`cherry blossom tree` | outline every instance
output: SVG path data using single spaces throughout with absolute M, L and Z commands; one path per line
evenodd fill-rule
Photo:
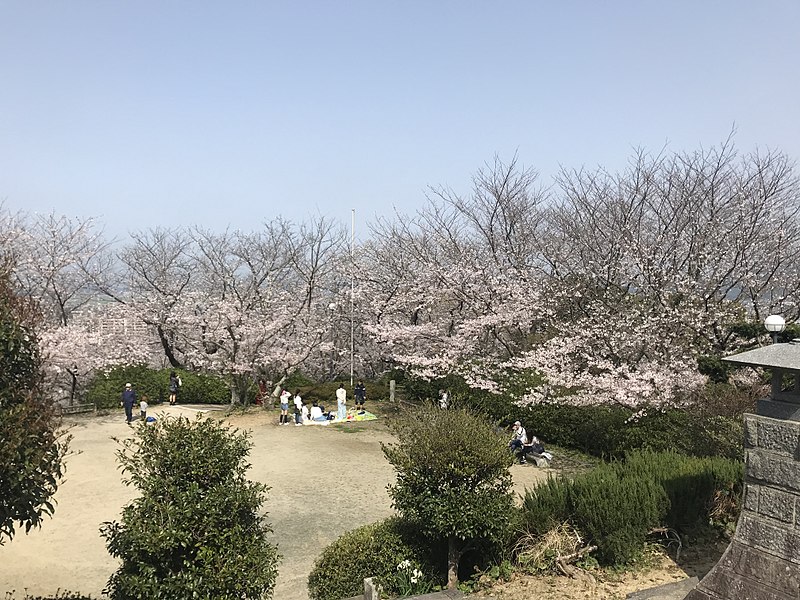
M 52 213 L 47 215 L 25 215 L 17 217 L 16 234 L 11 241 L 11 249 L 16 261 L 16 285 L 23 293 L 36 300 L 40 305 L 48 323 L 68 324 L 72 312 L 93 301 L 98 295 L 95 283 L 107 280 L 113 265 L 113 259 L 109 253 L 109 246 L 94 219 L 78 219 Z
M 734 324 L 778 309 L 790 319 L 797 319 L 799 189 L 788 158 L 776 152 L 739 158 L 730 142 L 709 151 L 669 155 L 637 154 L 628 169 L 620 173 L 563 171 L 554 190 L 536 189 L 534 173 L 497 161 L 477 174 L 472 196 L 464 199 L 446 190 L 435 190 L 430 204 L 412 220 L 381 223 L 366 250 L 362 269 L 374 275 L 362 284 L 359 295 L 373 299 L 363 327 L 388 359 L 429 379 L 455 372 L 488 389 L 502 391 L 499 374 L 510 369 L 530 370 L 544 377 L 548 385 L 532 391 L 525 399 L 536 401 L 547 394 L 578 402 L 660 403 L 678 401 L 686 391 L 704 383 L 696 368 L 699 355 L 735 349 Z

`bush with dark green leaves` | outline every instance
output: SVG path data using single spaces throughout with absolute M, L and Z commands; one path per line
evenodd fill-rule
M 624 565 L 638 556 L 649 531 L 665 525 L 682 533 L 691 533 L 707 525 L 721 497 L 725 498 L 727 506 L 724 518 L 734 522 L 738 515 L 738 501 L 742 493 L 743 467 L 741 462 L 718 458 L 687 457 L 673 452 L 659 453 L 646 451 L 630 453 L 625 461 L 602 465 L 591 472 L 577 476 L 573 479 L 555 478 L 527 492 L 523 505 L 523 527 L 528 532 L 539 536 L 567 521 L 597 547 L 596 557 L 601 563 L 609 565 Z
M 55 407 L 45 394 L 41 381 L 40 360 L 37 341 L 33 328 L 35 307 L 24 302 L 15 295 L 10 284 L 10 271 L 7 266 L 0 265 L 0 544 L 14 537 L 17 527 L 24 527 L 26 532 L 40 525 L 44 516 L 53 514 L 54 508 L 52 498 L 63 475 L 64 467 L 63 460 L 70 438 L 58 432 L 60 422 Z
M 664 489 L 669 501 L 668 510 L 664 519 L 664 525 L 682 532 L 690 532 L 709 523 L 712 511 L 722 495 L 735 501 L 741 497 L 743 489 L 744 463 L 717 457 L 689 457 L 673 452 L 635 452 L 628 455 L 625 462 L 617 466 L 618 470 L 640 477 L 650 478 Z
M 577 528 L 587 534 L 597 547 L 596 558 L 603 564 L 627 564 L 640 555 L 649 530 L 659 525 L 667 511 L 668 501 L 665 490 L 649 477 L 640 477 L 605 464 L 573 481 L 571 506 L 574 521 Z
M 519 419 L 528 431 L 548 443 L 577 450 L 595 456 L 608 459 L 621 459 L 629 452 L 640 449 L 659 451 L 671 450 L 691 456 L 721 456 L 736 460 L 742 459 L 743 426 L 740 412 L 734 417 L 716 414 L 700 402 L 685 409 L 659 409 L 645 406 L 636 410 L 620 406 L 575 406 L 557 401 L 521 406 L 514 404 L 514 393 L 496 394 L 468 387 L 463 380 L 455 376 L 436 381 L 422 381 L 406 376 L 404 380 L 404 390 L 408 398 L 416 402 L 425 403 L 436 397 L 436 391 L 443 387 L 449 389 L 456 405 L 464 407 L 484 415 L 491 421 L 505 427 Z M 724 408 L 726 395 L 738 406 L 746 406 L 735 389 L 728 385 L 709 385 L 709 392 L 713 394 L 715 407 Z M 520 392 L 540 381 L 533 375 L 517 375 L 518 381 L 510 374 L 505 376 L 512 391 Z
M 444 567 L 445 545 L 441 543 L 432 543 L 420 536 L 415 528 L 400 518 L 392 517 L 386 520 L 364 526 L 346 533 L 325 548 L 317 559 L 308 579 L 308 589 L 311 600 L 340 600 L 363 593 L 363 580 L 367 577 L 375 577 L 387 594 L 396 595 L 401 593 L 396 584 L 395 575 L 400 564 L 407 560 L 420 568 L 426 581 L 440 583 Z
M 131 382 L 139 398 L 143 398 L 152 404 L 169 400 L 169 376 L 172 369 L 155 370 L 143 365 L 121 366 L 98 372 L 89 385 L 87 393 L 87 401 L 93 403 L 100 408 L 117 408 L 126 382 Z M 178 401 L 182 403 L 230 404 L 231 394 L 228 385 L 217 376 L 174 369 L 181 379 L 182 384 L 179 392 Z
M 510 532 L 514 511 L 509 468 L 513 461 L 504 437 L 499 437 L 492 424 L 473 412 L 459 409 L 443 410 L 427 405 L 410 412 L 407 416 L 390 422 L 389 426 L 398 443 L 383 446 L 384 455 L 397 471 L 397 481 L 388 488 L 395 507 L 402 517 L 430 539 L 445 539 L 448 543 L 448 588 L 457 586 L 460 559 L 467 547 L 476 544 L 504 544 Z
M 210 418 L 187 419 L 166 417 L 152 424 L 139 423 L 135 436 L 123 441 L 117 454 L 128 484 L 134 486 L 142 494 L 123 508 L 121 521 L 103 523 L 101 531 L 111 555 L 121 560 L 121 565 L 111 577 L 104 592 L 114 600 L 213 598 L 219 600 L 261 599 L 271 596 L 277 573 L 278 556 L 276 549 L 268 540 L 271 530 L 261 509 L 268 487 L 246 480 L 246 458 L 251 447 L 248 434 L 234 430 Z

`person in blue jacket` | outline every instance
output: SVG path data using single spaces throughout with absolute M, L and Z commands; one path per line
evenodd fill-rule
M 131 383 L 125 383 L 125 389 L 122 393 L 122 404 L 124 408 L 126 416 L 126 420 L 129 425 L 132 423 L 133 417 L 132 413 L 133 407 L 136 401 L 136 394 L 132 387 Z

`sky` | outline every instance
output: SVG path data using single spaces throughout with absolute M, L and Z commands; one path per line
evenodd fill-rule
M 739 153 L 776 149 L 800 160 L 800 3 L 796 0 L 658 0 L 576 1 L 372 0 L 368 1 L 0 0 L 0 201 L 6 209 L 97 219 L 109 237 L 125 239 L 130 232 L 157 227 L 197 226 L 218 231 L 228 228 L 251 231 L 279 216 L 297 223 L 324 216 L 350 225 L 353 213 L 360 238 L 376 218 L 410 215 L 425 205 L 430 185 L 468 195 L 473 174 L 496 157 L 536 169 L 547 186 L 561 168 L 621 170 L 636 150 L 684 152 L 720 145 L 732 133 Z

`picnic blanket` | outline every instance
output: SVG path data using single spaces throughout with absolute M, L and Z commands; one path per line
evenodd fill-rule
M 362 411 L 348 410 L 346 419 L 337 419 L 322 421 L 316 421 L 308 419 L 304 420 L 304 425 L 324 425 L 348 422 L 356 422 L 376 420 L 377 416 L 367 411 Z

